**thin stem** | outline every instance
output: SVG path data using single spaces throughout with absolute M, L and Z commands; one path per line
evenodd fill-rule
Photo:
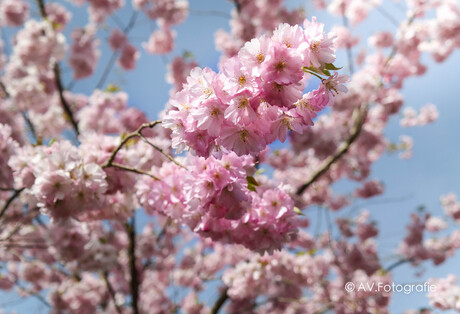
M 322 81 L 325 79 L 323 78 L 317 74 L 312 71 L 308 70 L 304 70 L 305 72 L 315 76 L 321 80 Z
M 117 304 L 115 296 L 115 292 L 111 284 L 108 279 L 108 273 L 103 271 L 102 276 L 107 287 L 108 292 L 111 297 L 115 307 L 118 314 L 122 314 L 122 311 L 119 305 Z
M 386 272 L 390 272 L 391 271 L 397 267 L 406 263 L 411 262 L 411 259 L 401 259 L 397 261 L 389 266 L 385 269 Z
M 36 143 L 38 138 L 37 135 L 36 130 L 33 124 L 30 119 L 30 118 L 26 112 L 22 111 L 21 113 L 28 127 L 33 138 L 35 143 Z
M 116 168 L 130 172 L 132 172 L 134 173 L 148 176 L 154 179 L 155 180 L 161 180 L 157 177 L 149 173 L 132 167 L 116 163 L 111 163 L 110 165 L 102 167 L 105 168 L 111 167 Z
M 101 88 L 105 83 L 117 59 L 119 53 L 118 51 L 114 51 L 105 68 L 101 77 L 98 82 L 96 86 L 96 88 Z M 134 11 L 131 16 L 127 26 L 122 30 L 125 35 L 129 35 L 128 34 L 134 26 L 138 15 L 138 11 Z
M 350 72 L 351 75 L 355 74 L 354 73 L 354 68 L 353 55 L 351 46 L 347 41 L 346 48 L 347 54 Z M 349 29 L 348 19 L 344 13 L 342 16 L 342 18 L 343 26 L 348 29 Z
M 39 294 L 28 291 L 28 290 L 17 282 L 16 283 L 16 284 L 20 290 L 21 290 L 25 293 L 29 295 L 34 297 L 42 303 L 49 308 L 52 308 L 50 304 Z
M 172 156 L 165 152 L 164 151 L 163 149 L 157 146 L 149 141 L 140 133 L 140 138 L 146 143 L 152 147 L 166 157 L 171 161 L 177 165 L 185 169 L 187 168 L 175 160 Z
M 399 22 L 390 14 L 384 9 L 383 10 L 382 6 L 377 6 L 376 9 L 379 13 L 392 23 L 393 25 L 398 27 L 399 26 Z

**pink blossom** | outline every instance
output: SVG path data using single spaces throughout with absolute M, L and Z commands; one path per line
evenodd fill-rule
M 0 24 L 6 24 L 12 26 L 19 26 L 23 25 L 29 14 L 29 5 L 22 0 L 4 0 L 0 5 Z
M 170 52 L 174 49 L 174 38 L 176 37 L 176 33 L 168 28 L 163 28 L 153 32 L 149 39 L 148 43 L 143 43 L 143 48 L 148 52 L 152 54 L 166 54 Z

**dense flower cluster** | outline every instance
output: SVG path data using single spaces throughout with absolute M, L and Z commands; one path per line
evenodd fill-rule
M 420 126 L 436 121 L 439 112 L 433 104 L 415 109 L 404 107 L 403 86 L 409 78 L 427 73 L 423 51 L 431 54 L 435 61 L 443 61 L 459 46 L 460 13 L 457 0 L 407 0 L 407 19 L 393 32 L 382 30 L 362 41 L 347 24 L 358 25 L 374 10 L 395 24 L 396 17 L 385 13 L 386 6 L 379 0 L 313 0 L 315 5 L 343 18 L 342 26 L 333 26 L 329 34 L 314 18 L 303 23 L 305 11 L 290 8 L 281 0 L 234 0 L 229 33 L 221 30 L 215 34 L 216 47 L 223 52 L 217 71 L 197 68 L 192 52 L 185 51 L 181 56 L 162 56 L 164 63 L 170 62 L 166 79 L 172 86 L 162 126 L 135 107 L 129 107 L 128 95 L 112 73 L 112 66 L 118 63 L 122 70 L 134 70 L 143 46 L 149 53 L 168 54 L 174 51 L 177 26 L 190 13 L 187 0 L 92 0 L 48 1 L 0 0 L 0 25 L 5 28 L 0 46 L 0 289 L 35 298 L 56 313 L 204 313 L 224 311 L 228 313 L 389 313 L 392 294 L 371 289 L 351 292 L 344 290 L 345 283 L 390 284 L 394 267 L 405 264 L 408 268 L 427 262 L 440 266 L 460 248 L 460 231 L 451 227 L 460 222 L 460 204 L 453 193 L 440 197 L 444 214 L 431 215 L 424 208 L 411 216 L 405 235 L 396 251 L 397 260 L 386 263 L 386 248 L 378 245 L 386 233 L 368 209 L 352 214 L 363 203 L 383 193 L 387 182 L 374 177 L 373 166 L 388 150 L 408 159 L 412 155 L 413 139 L 404 135 L 395 140 L 386 127 L 400 114 L 402 126 Z M 427 296 L 433 309 L 458 310 L 459 289 L 454 276 L 430 280 L 438 289 Z M 348 49 L 348 68 L 353 80 L 344 88 L 347 78 L 333 65 L 337 49 Z M 68 29 L 83 19 L 70 17 L 87 8 L 89 13 L 87 24 Z M 106 43 L 112 50 L 102 69 L 96 68 Z M 267 146 L 278 140 L 290 142 L 271 152 Z M 190 14 L 225 15 L 219 11 L 196 11 L 194 7 Z M 137 37 L 146 23 L 149 29 L 147 37 Z M 174 155 L 173 148 L 191 150 L 180 156 Z M 309 79 L 320 79 L 319 87 L 308 86 Z M 30 13 L 37 19 L 39 12 L 42 21 L 28 20 Z M 103 74 L 92 81 L 91 77 L 96 72 Z M 318 211 L 317 219 L 312 216 L 312 208 Z M 407 313 L 426 313 L 432 309 Z
M 28 146 L 19 148 L 17 154 L 10 158 L 9 165 L 13 170 L 16 187 L 20 188 L 25 187 L 29 205 L 32 208 L 37 207 L 55 219 L 64 218 L 77 214 L 100 204 L 107 189 L 106 176 L 100 165 L 92 163 L 84 163 L 83 158 L 77 148 L 67 141 L 54 142 L 50 147 L 41 146 L 35 147 Z
M 72 35 L 73 43 L 71 47 L 71 52 L 69 60 L 69 63 L 73 70 L 75 79 L 80 79 L 85 78 L 93 74 L 100 55 L 99 49 L 98 51 L 99 41 L 95 37 L 95 29 L 89 25 L 89 27 L 73 30 Z
M 301 24 L 305 18 L 305 13 L 302 8 L 294 9 L 288 9 L 283 2 L 278 0 L 274 1 L 270 0 L 238 0 L 236 8 L 232 10 L 230 23 L 231 33 L 221 29 L 217 30 L 215 34 L 215 45 L 217 50 L 221 51 L 223 55 L 220 61 L 224 61 L 227 59 L 236 56 L 241 47 L 248 41 L 260 36 L 267 32 L 272 32 L 280 23 L 287 23 L 291 25 Z
M 216 241 L 242 244 L 251 249 L 261 252 L 277 249 L 294 238 L 297 230 L 295 214 L 293 210 L 294 204 L 290 197 L 281 189 L 261 186 L 256 188 L 256 182 L 252 175 L 255 171 L 251 157 L 239 157 L 233 153 L 223 156 L 221 160 L 210 157 L 206 159 L 197 157 L 189 159 L 188 170 L 173 164 L 166 164 L 155 172 L 161 180 L 144 179 L 137 188 L 140 204 L 151 214 L 159 212 L 187 225 L 194 231 L 204 237 L 209 237 Z
M 319 88 L 302 96 L 307 79 L 303 66 L 319 73 L 329 67 L 335 59 L 333 41 L 333 35 L 324 33 L 324 25 L 313 20 L 304 22 L 305 30 L 298 26 L 281 25 L 274 32 L 272 37 L 263 36 L 246 43 L 237 56 L 227 60 L 222 65 L 222 71 L 218 74 L 208 68 L 203 69 L 197 68 L 192 71 L 183 89 L 170 99 L 170 105 L 174 108 L 165 115 L 163 124 L 173 130 L 173 146 L 180 151 L 188 146 L 199 156 L 207 156 L 232 151 L 239 155 L 256 154 L 263 150 L 269 144 L 278 139 L 284 142 L 289 129 L 300 133 L 313 124 L 312 118 L 332 101 L 333 96 L 347 89 L 342 85 L 347 79 L 336 74 L 323 81 Z

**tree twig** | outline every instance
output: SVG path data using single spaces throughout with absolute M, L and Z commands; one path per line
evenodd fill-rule
M 60 68 L 59 63 L 56 62 L 53 69 L 55 78 L 56 87 L 57 87 L 61 105 L 69 120 L 73 128 L 77 135 L 79 135 L 79 128 L 72 111 L 70 105 L 65 98 L 63 94 L 64 90 L 60 74 Z M 44 0 L 36 0 L 40 13 L 41 17 L 45 20 L 47 20 L 47 15 L 46 13 Z
M 152 147 L 163 155 L 170 160 L 170 161 L 183 168 L 185 169 L 187 168 L 175 160 L 172 156 L 165 152 L 164 151 L 163 149 L 147 140 L 144 135 L 139 132 L 139 137 L 146 143 Z
M 108 273 L 103 271 L 102 276 L 107 287 L 108 292 L 111 297 L 115 307 L 118 314 L 122 314 L 122 311 L 119 305 L 117 304 L 115 296 L 115 292 L 111 284 L 108 279 Z
M 105 83 L 112 69 L 114 64 L 117 59 L 119 52 L 117 49 L 116 51 L 114 51 L 105 68 L 101 77 L 96 85 L 96 88 L 101 88 Z M 128 35 L 131 30 L 134 26 L 138 15 L 138 11 L 134 11 L 131 16 L 127 26 L 123 29 L 123 34 Z
M 69 103 L 67 101 L 64 96 L 64 90 L 61 79 L 60 74 L 60 68 L 58 63 L 56 63 L 54 67 L 55 80 L 61 104 L 61 105 L 73 128 L 77 135 L 79 135 L 79 130 L 77 122 L 74 116 Z
M 151 122 L 142 124 L 137 130 L 126 135 L 120 143 L 115 149 L 112 153 L 107 161 L 102 167 L 107 167 L 111 165 L 114 161 L 115 158 L 117 154 L 129 140 L 135 137 L 138 137 L 140 132 L 144 129 L 147 128 L 152 128 L 161 123 L 160 119 L 155 121 Z
M 138 304 L 139 296 L 139 280 L 138 273 L 136 265 L 136 255 L 135 257 L 136 245 L 135 218 L 134 214 L 131 223 L 126 223 L 126 229 L 128 234 L 129 242 L 128 250 L 130 274 L 131 278 L 130 285 L 132 300 L 133 314 L 139 314 L 139 308 Z
M 300 186 L 296 191 L 296 195 L 301 195 L 308 187 L 325 173 L 329 170 L 329 168 L 347 152 L 352 144 L 356 139 L 360 133 L 365 120 L 367 115 L 367 105 L 355 109 L 354 113 L 355 117 L 354 122 L 350 130 L 348 138 L 340 145 L 335 153 L 324 160 L 324 161 L 318 170 L 312 175 L 308 181 Z
M 228 288 L 225 288 L 221 293 L 219 297 L 214 304 L 212 308 L 210 313 L 213 314 L 217 314 L 220 310 L 223 305 L 229 297 L 228 294 Z
M 10 205 L 21 193 L 25 188 L 22 188 L 18 190 L 15 190 L 12 196 L 8 199 L 0 212 L 0 218 L 4 215 Z

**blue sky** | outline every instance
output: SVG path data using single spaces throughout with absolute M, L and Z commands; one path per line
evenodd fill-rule
M 396 154 L 387 154 L 373 165 L 371 178 L 378 178 L 385 183 L 385 192 L 382 196 L 358 203 L 370 211 L 372 218 L 376 220 L 381 232 L 378 237 L 380 252 L 386 266 L 396 260 L 393 256 L 397 244 L 405 236 L 405 226 L 409 221 L 409 214 L 422 204 L 434 215 L 442 215 L 442 210 L 439 204 L 439 196 L 451 192 L 460 193 L 459 179 L 460 169 L 460 147 L 457 139 L 460 132 L 460 124 L 458 124 L 460 91 L 455 70 L 460 69 L 460 55 L 457 51 L 444 64 L 437 64 L 428 57 L 424 59 L 429 68 L 427 75 L 407 80 L 403 89 L 406 105 L 418 108 L 430 102 L 438 106 L 440 117 L 433 125 L 406 129 L 399 126 L 399 118 L 395 117 L 390 123 L 385 133 L 390 140 L 397 141 L 401 134 L 411 135 L 414 140 L 413 158 L 408 160 L 400 160 Z M 222 0 L 191 0 L 190 4 L 192 13 L 185 23 L 175 28 L 177 32 L 176 49 L 172 54 L 165 56 L 152 56 L 141 50 L 142 56 L 135 71 L 126 73 L 115 66 L 107 82 L 120 85 L 129 95 L 129 104 L 145 110 L 150 118 L 155 119 L 168 100 L 170 87 L 164 80 L 166 63 L 186 50 L 193 53 L 198 64 L 216 69 L 220 54 L 214 48 L 214 33 L 217 28 L 228 29 L 228 19 L 221 16 L 203 15 L 202 13 L 211 11 L 228 12 L 232 7 L 231 1 Z M 398 283 L 424 282 L 429 277 L 444 277 L 449 273 L 459 274 L 458 267 L 460 259 L 458 254 L 439 267 L 433 267 L 428 263 L 424 263 L 422 267 L 425 271 L 421 277 L 414 276 L 416 270 L 407 266 L 398 267 L 394 273 L 394 281 Z M 374 12 L 366 22 L 354 28 L 353 32 L 365 39 L 376 30 L 394 30 L 394 26 L 378 12 Z M 408 308 L 427 306 L 428 302 L 423 293 L 414 293 L 410 295 L 395 294 L 392 300 L 391 307 L 392 312 L 399 313 Z M 101 41 L 102 55 L 95 76 L 77 83 L 74 88 L 75 92 L 90 94 L 108 61 L 109 51 L 105 42 Z M 325 23 L 328 30 L 334 24 L 341 25 L 341 20 L 312 10 L 311 4 L 304 6 L 305 1 L 287 1 L 290 7 L 305 6 L 308 16 L 317 15 L 319 21 Z M 134 28 L 130 36 L 135 44 L 147 41 L 149 34 L 156 26 L 141 17 L 139 25 Z M 74 16 L 68 29 L 86 22 L 85 8 L 74 10 Z M 29 302 L 18 307 L 9 307 L 20 313 L 28 313 L 38 305 L 34 302 Z M 390 3 L 385 8 L 388 12 L 393 12 L 396 19 L 403 20 L 405 15 Z M 345 182 L 337 185 L 337 191 L 351 191 L 349 183 Z M 117 14 L 125 23 L 129 17 L 130 9 Z M 341 52 L 335 65 L 345 65 L 345 54 Z M 317 223 L 315 210 L 306 213 L 312 220 L 312 224 Z M 101 29 L 101 38 L 106 39 L 109 33 Z M 344 209 L 337 216 L 345 216 L 349 209 Z M 64 79 L 67 84 L 70 80 L 69 74 Z M 13 294 L 1 299 L 15 298 Z M 69 8 L 68 3 L 58 0 Z M 115 25 L 109 21 L 109 25 Z

